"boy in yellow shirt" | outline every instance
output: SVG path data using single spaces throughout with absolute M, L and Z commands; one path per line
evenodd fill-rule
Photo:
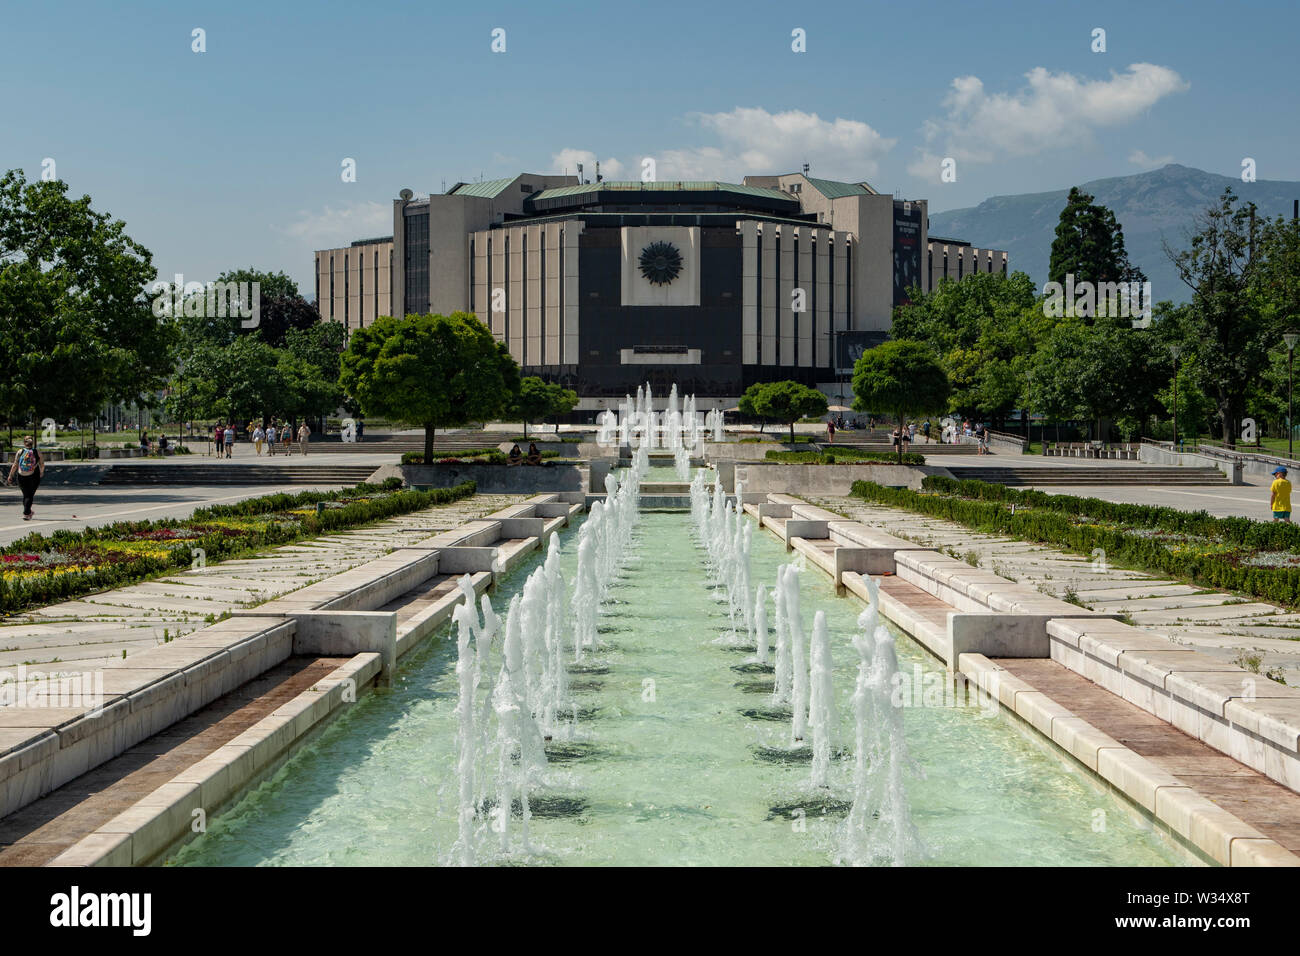
M 1274 521 L 1290 522 L 1291 507 L 1290 500 L 1291 484 L 1287 478 L 1287 470 L 1283 467 L 1279 466 L 1272 471 L 1275 478 L 1271 485 L 1270 507 L 1272 511 Z

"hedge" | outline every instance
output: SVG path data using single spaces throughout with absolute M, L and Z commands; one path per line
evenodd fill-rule
M 15 554 L 50 551 L 73 552 L 107 542 L 137 541 L 143 532 L 185 529 L 226 518 L 245 518 L 278 513 L 350 495 L 383 494 L 368 500 L 352 501 L 342 507 L 299 516 L 294 521 L 269 521 L 264 526 L 233 529 L 217 527 L 167 547 L 167 556 L 137 554 L 118 562 L 108 561 L 84 572 L 39 574 L 6 580 L 0 576 L 0 611 L 7 613 L 138 582 L 152 576 L 192 565 L 192 549 L 201 548 L 208 562 L 219 561 L 246 553 L 458 500 L 475 494 L 476 484 L 471 480 L 451 488 L 384 492 L 393 488 L 389 481 L 382 485 L 363 484 L 338 492 L 305 492 L 294 495 L 278 493 L 233 504 L 197 509 L 190 518 L 127 522 L 80 530 L 57 530 L 48 536 L 33 533 L 4 548 L 0 553 Z
M 1300 605 L 1300 567 L 1259 567 L 1239 564 L 1240 551 L 1218 552 L 1196 551 L 1193 545 L 1176 551 L 1156 539 L 1109 525 L 1079 523 L 1061 509 L 1036 507 L 1038 498 L 1017 499 L 1017 495 L 1041 495 L 1048 500 L 1057 497 L 1039 492 L 1014 492 L 1012 497 L 1001 497 L 1002 491 L 986 491 L 992 500 L 978 500 L 893 488 L 858 480 L 851 487 L 853 496 L 950 520 L 974 530 L 1053 545 L 1089 555 L 1100 547 L 1111 562 L 1126 564 L 1194 582 L 1201 586 L 1244 593 L 1272 602 L 1292 606 Z M 1074 502 L 1096 502 L 1109 508 L 1137 508 L 1147 512 L 1171 513 L 1148 516 L 1165 520 L 1184 513 L 1171 509 L 1126 505 L 1117 506 L 1095 499 L 1073 498 Z M 1206 520 L 1226 523 L 1228 528 L 1239 531 L 1238 524 L 1249 519 L 1215 519 L 1202 513 L 1183 515 L 1193 527 Z M 1022 501 L 1036 506 L 1013 513 L 1004 503 Z M 1248 531 L 1242 537 L 1253 537 Z
M 1215 517 L 1204 511 L 1190 512 L 1168 507 L 1118 503 L 1095 498 L 1053 494 L 1029 489 L 1022 490 L 994 483 L 929 476 L 922 481 L 922 489 L 965 498 L 1016 504 L 1096 520 L 1212 538 L 1254 550 L 1281 551 L 1300 551 L 1300 525 L 1282 522 L 1260 521 L 1242 517 Z

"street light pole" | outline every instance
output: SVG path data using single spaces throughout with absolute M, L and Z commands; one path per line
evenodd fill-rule
M 1178 361 L 1183 347 L 1177 344 L 1172 344 L 1167 347 L 1175 365 L 1173 383 L 1173 443 L 1175 452 L 1179 450 L 1177 419 L 1178 408 L 1177 401 L 1177 381 L 1179 369 Z
M 1288 414 L 1287 418 L 1288 438 L 1288 459 L 1293 458 L 1293 441 L 1294 431 L 1292 422 L 1293 406 L 1293 361 L 1295 346 L 1300 340 L 1300 333 L 1289 331 L 1283 334 L 1283 339 L 1288 350 Z

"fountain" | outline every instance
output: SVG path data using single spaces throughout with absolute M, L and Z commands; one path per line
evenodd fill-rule
M 922 847 L 913 823 L 904 780 L 904 770 L 920 771 L 912 763 L 904 734 L 902 711 L 892 700 L 898 667 L 894 637 L 879 619 L 879 584 L 865 575 L 870 602 L 858 619 L 860 631 L 852 641 L 860 659 L 853 701 L 855 727 L 854 800 L 842 830 L 836 862 L 854 865 L 906 865 Z
M 469 575 L 464 575 L 457 584 L 465 596 L 465 603 L 455 606 L 453 618 L 457 631 L 458 658 L 456 668 L 459 686 L 457 713 L 458 725 L 457 742 L 458 752 L 457 769 L 459 780 L 457 857 L 462 865 L 473 865 L 477 857 L 480 828 L 475 826 L 482 804 L 478 769 L 483 761 L 485 730 L 475 712 L 477 698 L 492 640 L 501 625 L 486 594 L 482 598 L 482 621 L 475 610 L 474 591 Z
M 834 695 L 833 668 L 828 627 L 825 612 L 819 609 L 814 616 L 811 656 L 809 722 L 813 733 L 811 783 L 813 787 L 827 787 L 830 762 L 834 736 L 837 731 L 837 712 Z
M 284 772 L 246 796 L 242 811 L 221 816 L 213 833 L 178 851 L 176 862 L 426 865 L 435 860 L 467 865 L 543 857 L 545 862 L 602 865 L 704 864 L 903 865 L 919 862 L 923 845 L 911 808 L 944 865 L 1153 864 L 1175 859 L 1119 812 L 1109 815 L 1107 831 L 1082 840 L 1063 809 L 1112 804 L 1003 721 L 972 721 L 960 708 L 930 708 L 907 716 L 892 703 L 900 650 L 879 615 L 876 581 L 866 578 L 870 601 L 864 613 L 800 576 L 800 568 L 744 515 L 742 487 L 731 497 L 701 470 L 690 476 L 691 449 L 724 433 L 722 412 L 698 413 L 694 396 L 671 391 L 659 416 L 648 384 L 599 417 L 601 440 L 632 448 L 631 467 L 610 476 L 569 548 L 552 535 L 527 576 L 502 575 L 494 584 L 508 609 L 500 619 L 464 576 L 448 633 L 455 645 L 433 642 L 402 659 L 402 678 L 323 728 L 320 745 L 291 756 Z M 677 477 L 689 486 L 689 516 L 638 510 L 654 448 L 669 449 Z M 618 602 L 617 637 L 600 644 L 602 605 Z M 794 809 L 829 838 L 814 839 L 788 823 Z M 921 785 L 913 751 L 943 778 Z M 922 667 L 923 652 L 901 639 L 909 667 Z M 282 798 L 293 785 L 322 798 L 311 802 Z M 710 587 L 682 587 L 702 566 Z M 701 629 L 721 628 L 717 640 L 700 640 Z M 812 610 L 811 635 L 803 628 L 803 605 Z

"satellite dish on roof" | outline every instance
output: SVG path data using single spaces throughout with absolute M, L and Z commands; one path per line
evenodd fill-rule
M 414 194 L 412 190 L 408 188 L 403 188 L 399 193 L 400 198 L 405 201 L 409 201 L 413 198 Z

